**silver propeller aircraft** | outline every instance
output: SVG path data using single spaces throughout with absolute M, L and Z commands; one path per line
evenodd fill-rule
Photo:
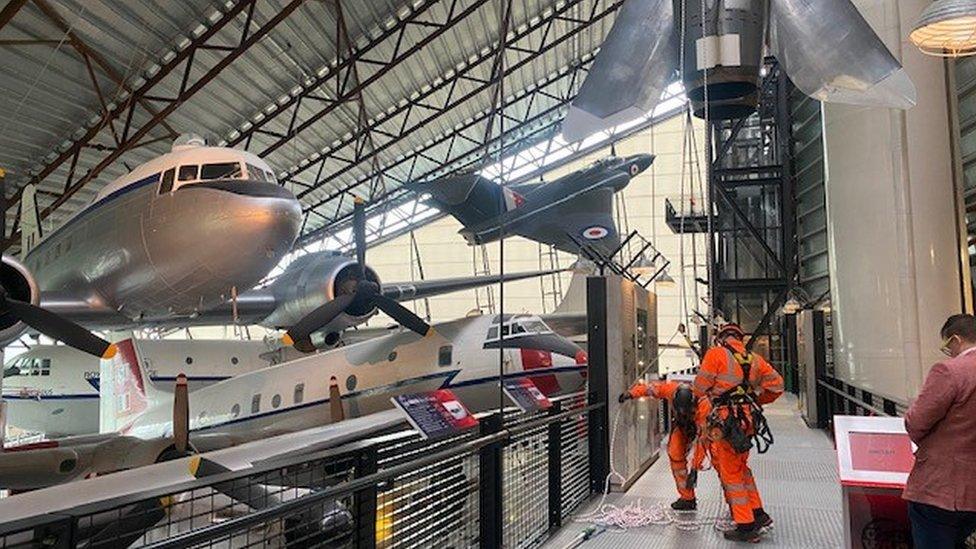
M 173 394 L 161 393 L 148 378 L 137 344 L 132 339 L 120 341 L 117 358 L 102 361 L 101 408 L 103 434 L 68 438 L 9 448 L 0 453 L 0 488 L 31 489 L 62 483 L 88 475 L 133 468 L 184 455 L 191 450 L 205 452 L 391 409 L 390 396 L 450 387 L 471 410 L 482 410 L 498 404 L 499 360 L 503 360 L 505 378 L 531 377 L 542 392 L 552 395 L 578 391 L 585 385 L 586 353 L 577 345 L 553 332 L 538 316 L 522 315 L 493 316 L 481 315 L 443 323 L 427 329 L 425 337 L 406 329 L 354 345 L 349 345 L 241 375 L 202 388 L 187 396 L 185 379 Z
M 652 111 L 667 86 L 677 78 L 677 70 L 681 68 L 687 95 L 699 108 L 707 100 L 710 119 L 746 117 L 754 111 L 758 98 L 757 91 L 765 48 L 775 57 L 801 91 L 819 101 L 907 109 L 915 105 L 916 89 L 903 69 L 850 0 L 626 0 L 599 52 L 563 124 L 563 136 L 574 142 L 591 134 L 640 117 Z
M 429 202 L 437 208 L 453 216 L 465 226 L 459 233 L 473 246 L 498 240 L 503 234 L 513 234 L 553 246 L 568 253 L 579 254 L 581 244 L 594 248 L 605 256 L 611 255 L 621 242 L 612 214 L 613 196 L 628 185 L 631 179 L 646 170 L 655 161 L 652 154 L 638 154 L 622 158 L 613 156 L 599 160 L 587 167 L 547 183 L 529 183 L 504 187 L 477 174 L 467 174 L 439 179 L 428 183 L 408 184 L 409 188 L 417 193 L 430 195 Z
M 53 337 L 98 356 L 113 352 L 109 344 L 72 324 L 69 319 L 92 329 L 129 329 L 137 327 L 242 323 L 255 323 L 272 328 L 299 327 L 289 335 L 305 350 L 311 350 L 311 333 L 323 333 L 328 344 L 335 344 L 342 330 L 362 323 L 381 309 L 406 327 L 417 328 L 422 321 L 397 302 L 546 274 L 520 273 L 385 285 L 365 263 L 365 224 L 362 201 L 356 203 L 357 260 L 332 252 L 311 253 L 294 262 L 267 287 L 252 289 L 292 247 L 301 225 L 301 207 L 292 193 L 277 183 L 272 170 L 261 158 L 242 150 L 205 146 L 200 138 L 177 139 L 171 152 L 146 163 L 101 189 L 95 199 L 50 234 L 42 234 L 33 187 L 24 189 L 21 216 L 23 265 L 5 255 L 0 272 L 0 285 L 5 290 L 0 305 L 0 342 L 6 343 L 21 335 L 28 325 L 44 333 L 38 323 L 44 323 Z

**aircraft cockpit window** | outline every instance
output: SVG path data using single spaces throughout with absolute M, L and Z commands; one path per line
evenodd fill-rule
M 173 189 L 174 178 L 175 172 L 175 168 L 172 168 L 164 172 L 159 188 L 159 194 L 163 194 L 171 192 Z
M 552 330 L 543 322 L 539 320 L 524 320 L 520 322 L 521 329 L 526 333 L 546 333 Z
M 494 326 L 489 329 L 487 339 L 490 340 L 494 340 L 498 338 L 498 326 Z
M 255 166 L 251 164 L 246 164 L 248 177 L 249 179 L 254 180 L 265 182 L 267 179 L 264 170 Z
M 41 359 L 40 370 L 40 376 L 50 376 L 50 370 L 51 360 L 47 358 Z
M 184 166 L 180 166 L 178 174 L 178 181 L 182 182 L 196 180 L 198 177 L 199 165 L 185 165 Z
M 205 164 L 201 168 L 200 179 L 204 180 L 223 179 L 240 179 L 242 176 L 241 164 L 236 162 Z

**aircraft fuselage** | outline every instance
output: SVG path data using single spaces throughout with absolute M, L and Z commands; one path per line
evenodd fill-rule
M 96 199 L 24 255 L 25 264 L 35 275 L 42 292 L 82 297 L 92 306 L 115 309 L 130 319 L 141 320 L 189 316 L 223 303 L 231 297 L 232 287 L 244 292 L 263 278 L 290 248 L 299 230 L 301 209 L 292 193 L 275 183 L 269 167 L 261 159 L 246 152 L 216 147 L 191 147 L 168 154 L 144 164 L 103 189 Z

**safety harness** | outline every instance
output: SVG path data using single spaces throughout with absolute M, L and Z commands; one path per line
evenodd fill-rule
M 754 354 L 746 352 L 745 356 L 728 346 L 723 345 L 742 370 L 743 374 L 741 382 L 712 399 L 712 411 L 709 417 L 709 433 L 716 429 L 737 453 L 747 452 L 752 448 L 754 439 L 758 454 L 765 453 L 774 442 L 773 436 L 763 412 L 763 407 L 755 400 L 755 392 L 750 381 L 750 375 Z M 721 408 L 727 411 L 726 418 L 721 418 L 718 412 Z

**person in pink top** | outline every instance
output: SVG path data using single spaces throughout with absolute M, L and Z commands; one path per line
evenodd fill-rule
M 905 415 L 905 426 L 910 437 L 918 447 L 915 464 L 910 474 L 903 496 L 908 502 L 915 549 L 965 547 L 965 540 L 976 531 L 976 317 L 967 313 L 950 316 L 941 329 L 942 351 L 949 359 L 935 364 L 927 375 L 922 390 Z

